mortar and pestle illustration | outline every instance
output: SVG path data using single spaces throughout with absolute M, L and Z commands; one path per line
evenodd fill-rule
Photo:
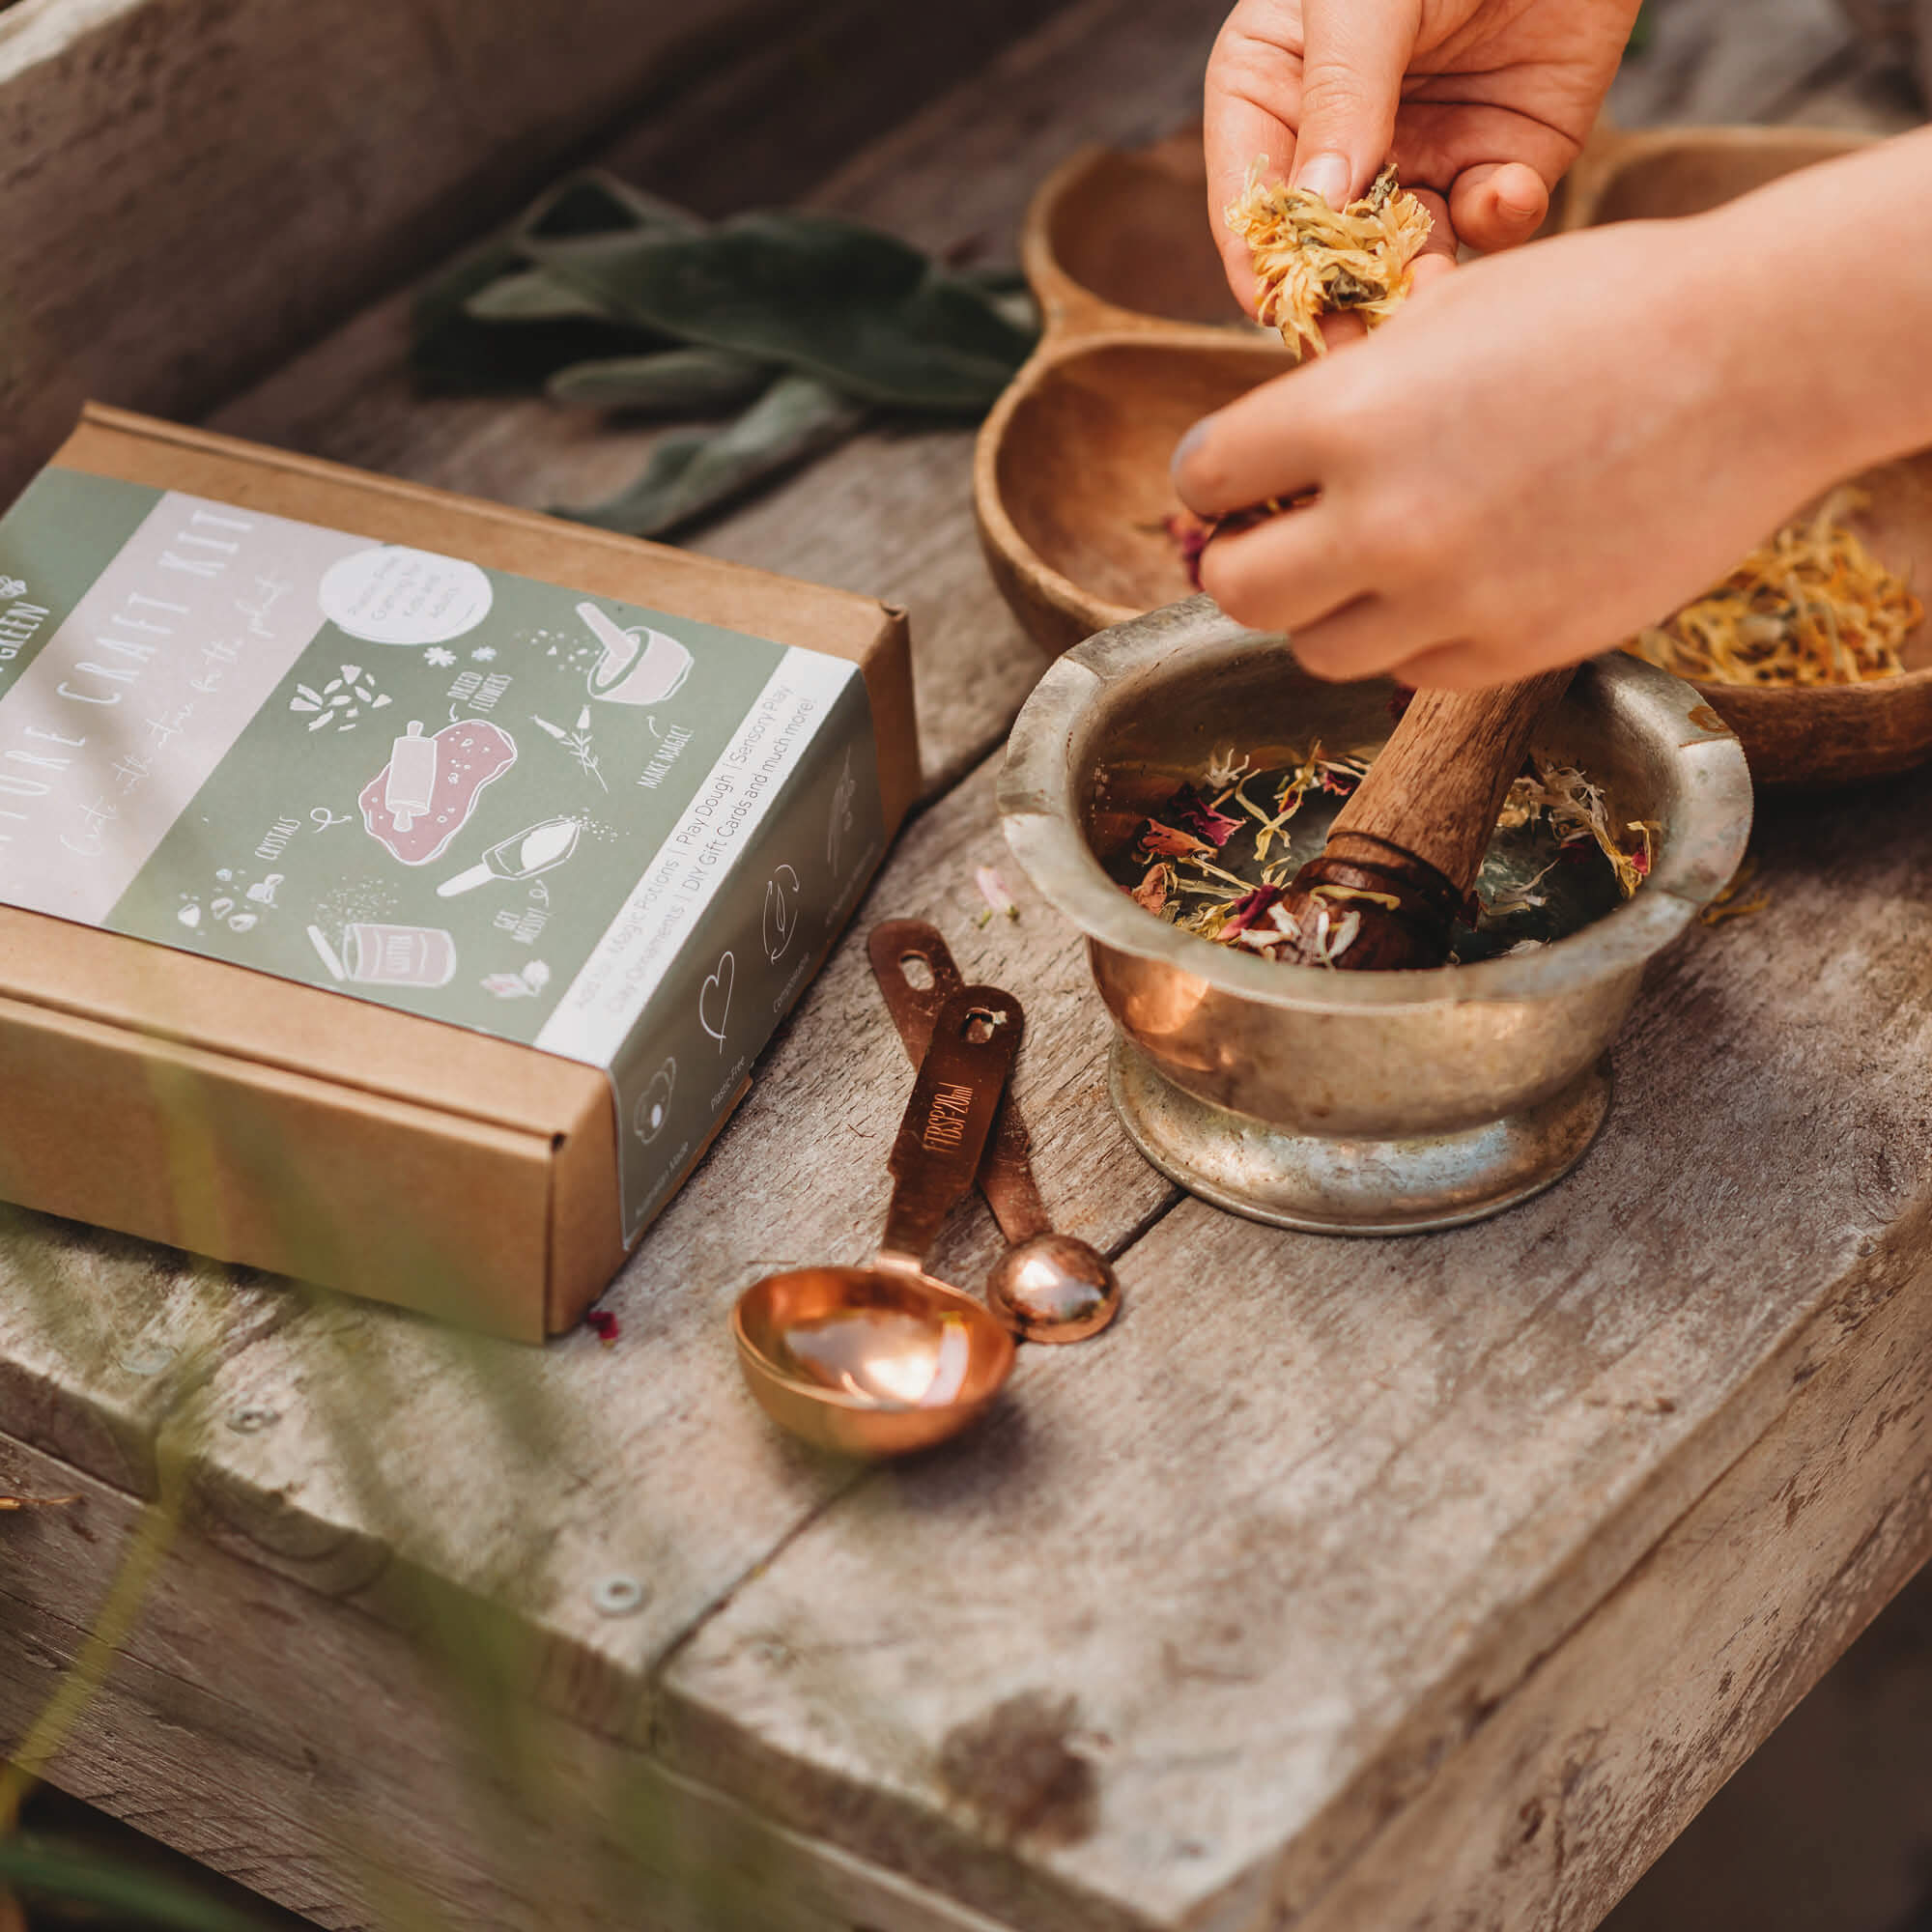
M 588 675 L 588 695 L 603 701 L 640 706 L 665 701 L 682 688 L 695 663 L 691 650 L 676 639 L 648 627 L 623 628 L 597 605 L 585 599 L 577 606 L 577 612 L 603 647 L 603 656 Z

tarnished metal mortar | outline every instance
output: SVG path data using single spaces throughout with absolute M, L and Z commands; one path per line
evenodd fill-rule
M 1118 1025 L 1110 1075 L 1115 1107 L 1142 1152 L 1181 1186 L 1215 1205 L 1278 1225 L 1328 1233 L 1392 1234 L 1451 1226 L 1492 1214 L 1552 1184 L 1586 1152 L 1610 1104 L 1607 1053 L 1634 998 L 1644 967 L 1727 882 L 1743 858 L 1751 821 L 1751 785 L 1739 743 L 1689 684 L 1619 653 L 1585 665 L 1534 748 L 1606 783 L 1615 819 L 1659 822 L 1654 870 L 1633 898 L 1587 927 L 1531 953 L 1427 972 L 1350 973 L 1273 962 L 1179 931 L 1138 906 L 1104 869 L 1156 804 L 1231 744 L 1265 769 L 1319 739 L 1336 751 L 1382 741 L 1390 730 L 1391 683 L 1326 684 L 1302 671 L 1280 637 L 1248 632 L 1199 597 L 1097 634 L 1056 662 L 1018 717 L 998 795 L 1009 846 L 1043 895 L 1087 934 L 1095 981 Z

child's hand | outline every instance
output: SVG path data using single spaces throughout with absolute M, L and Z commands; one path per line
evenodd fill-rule
M 1454 237 L 1484 251 L 1527 240 L 1547 214 L 1549 192 L 1585 139 L 1621 57 L 1639 0 L 1237 0 L 1210 56 L 1205 95 L 1209 214 L 1236 296 L 1253 310 L 1253 282 L 1244 245 L 1225 229 L 1224 210 L 1239 197 L 1253 160 L 1265 154 L 1271 174 L 1319 190 L 1335 206 L 1361 192 L 1392 155 L 1406 185 L 1444 195 Z
M 1836 304 L 1791 305 L 1778 238 L 1821 221 L 1845 191 L 1820 178 L 1805 206 L 1780 217 L 1774 194 L 1690 221 L 1620 224 L 1554 240 L 1448 274 L 1422 290 L 1372 338 L 1268 383 L 1199 423 L 1177 453 L 1175 478 L 1183 502 L 1204 518 L 1314 489 L 1320 500 L 1208 545 L 1201 582 L 1227 612 L 1259 629 L 1290 632 L 1295 652 L 1317 674 L 1339 679 L 1391 671 L 1411 682 L 1463 689 L 1495 683 L 1603 650 L 1703 590 L 1818 488 L 1883 453 L 1877 441 L 1923 436 L 1898 403 L 1861 393 L 1887 339 L 1909 371 L 1913 342 L 1874 305 L 1869 353 L 1847 364 Z

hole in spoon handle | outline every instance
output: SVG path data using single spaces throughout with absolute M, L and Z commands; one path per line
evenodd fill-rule
M 930 923 L 903 918 L 879 923 L 868 936 L 868 952 L 877 982 L 915 1068 L 923 1061 L 940 1005 L 964 982 L 942 934 Z M 1030 1137 L 1012 1092 L 1003 1098 L 989 1143 L 981 1159 L 979 1181 L 1006 1239 L 1014 1245 L 1050 1230 L 1051 1224 L 1032 1173 Z M 923 962 L 929 984 L 920 986 L 910 978 L 911 961 Z
M 930 923 L 913 919 L 883 922 L 868 934 L 868 952 L 877 982 L 908 1054 L 916 1068 L 925 1057 L 937 1014 L 947 999 L 959 990 L 964 982 L 942 935 Z M 928 972 L 928 983 L 920 987 L 909 976 L 909 961 L 923 960 Z
M 879 1256 L 883 1262 L 919 1264 L 948 1213 L 974 1181 L 1024 1028 L 1022 1009 L 1014 996 L 990 986 L 972 986 L 953 993 L 940 1009 L 889 1163 L 895 1185 Z

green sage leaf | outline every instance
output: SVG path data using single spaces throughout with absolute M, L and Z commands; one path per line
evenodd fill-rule
M 419 386 L 432 393 L 487 393 L 534 390 L 558 367 L 668 347 L 667 338 L 626 322 L 609 322 L 584 314 L 506 323 L 475 317 L 469 305 L 506 279 L 523 275 L 529 266 L 512 242 L 501 237 L 465 257 L 419 292 L 412 310 L 410 365 Z
M 777 372 L 771 364 L 731 350 L 699 347 L 577 363 L 551 376 L 546 392 L 559 404 L 608 410 L 697 414 L 742 405 L 765 389 Z
M 865 408 L 829 384 L 809 376 L 790 374 L 781 377 L 746 413 L 718 431 L 684 433 L 663 439 L 654 449 L 645 471 L 631 488 L 604 503 L 583 508 L 558 508 L 554 515 L 639 536 L 661 535 L 727 501 L 847 437 L 865 417 Z
M 991 405 L 1032 348 L 1033 335 L 1001 313 L 992 296 L 969 279 L 936 270 L 922 253 L 893 237 L 834 217 L 778 213 L 742 216 L 700 235 L 648 234 L 593 254 L 546 252 L 546 262 L 610 314 L 664 333 L 784 364 L 872 403 L 956 413 L 980 413 Z
M 593 295 L 554 275 L 543 260 L 550 253 L 594 255 L 606 247 L 633 247 L 641 237 L 687 237 L 704 232 L 699 217 L 599 171 L 585 171 L 566 178 L 540 196 L 504 233 L 467 255 L 419 292 L 412 316 L 411 364 L 419 384 L 430 391 L 467 393 L 535 389 L 562 366 L 670 347 L 675 339 L 622 318 L 607 318 Z
M 484 285 L 463 302 L 463 314 L 475 321 L 517 323 L 590 319 L 602 322 L 610 320 L 603 308 L 579 287 L 543 267 L 513 270 Z

